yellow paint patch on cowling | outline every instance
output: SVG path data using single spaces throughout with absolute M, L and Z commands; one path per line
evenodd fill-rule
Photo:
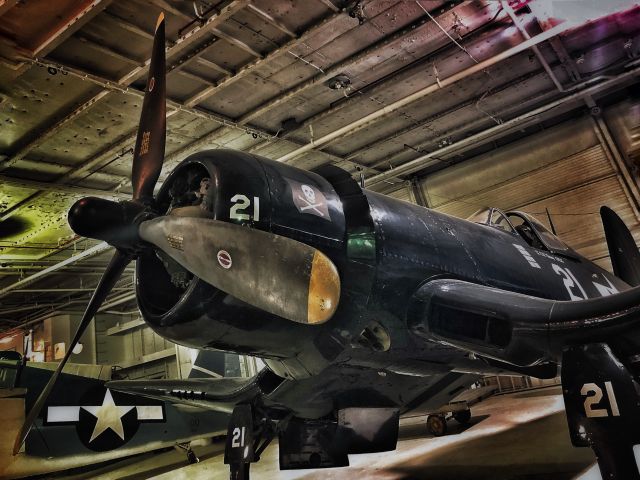
M 309 282 L 308 307 L 307 323 L 312 324 L 317 324 L 322 323 L 330 319 L 334 314 L 339 302 L 340 296 L 340 278 L 336 268 L 329 258 L 316 249 L 313 257 L 310 277 Z

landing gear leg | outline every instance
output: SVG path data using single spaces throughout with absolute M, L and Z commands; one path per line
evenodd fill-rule
M 230 480 L 250 480 L 250 464 L 259 460 L 260 456 L 275 436 L 276 430 L 273 422 L 265 415 L 257 415 L 256 408 L 250 405 L 238 405 L 234 409 L 229 422 L 225 450 L 224 463 L 230 466 Z
M 640 386 L 629 371 L 615 355 L 607 343 L 594 343 L 594 344 L 571 346 L 565 348 L 562 361 L 562 386 L 568 423 L 573 445 L 579 447 L 590 446 L 595 452 L 603 480 L 640 480 L 640 474 L 634 457 L 633 446 L 640 443 Z
M 469 423 L 471 419 L 471 413 L 470 409 L 465 409 L 467 410 L 463 410 L 456 412 L 455 411 L 452 415 L 455 420 L 462 425 L 465 425 Z
M 250 463 L 235 463 L 230 465 L 230 480 L 250 480 Z
M 427 417 L 427 426 L 428 430 L 432 435 L 437 436 L 441 436 L 446 434 L 447 430 L 447 424 L 444 415 L 436 414 L 432 414 Z
M 187 459 L 190 464 L 200 463 L 200 460 L 190 447 L 187 451 Z
M 188 463 L 191 464 L 199 463 L 201 461 L 200 460 L 192 449 L 191 450 L 190 442 L 186 443 L 177 443 L 175 446 L 176 449 L 181 449 L 185 451 L 187 458 Z

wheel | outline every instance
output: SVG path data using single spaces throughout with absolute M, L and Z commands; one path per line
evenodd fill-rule
M 432 435 L 437 436 L 441 436 L 445 434 L 447 430 L 447 426 L 445 418 L 441 415 L 429 415 L 427 418 L 427 426 L 428 430 Z
M 321 456 L 316 452 L 315 452 L 310 455 L 309 460 L 309 465 L 313 468 L 319 468 L 321 464 L 322 460 Z
M 453 418 L 459 423 L 463 425 L 467 424 L 470 421 L 471 417 L 471 413 L 469 409 L 460 411 L 453 413 Z

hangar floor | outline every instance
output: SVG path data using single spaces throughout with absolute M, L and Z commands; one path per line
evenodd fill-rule
M 351 467 L 326 470 L 279 471 L 277 443 L 272 444 L 265 452 L 260 462 L 252 466 L 252 477 L 256 479 L 358 479 L 393 480 L 428 479 L 567 479 L 594 480 L 600 478 L 592 450 L 573 448 L 570 443 L 563 408 L 563 401 L 559 387 L 547 387 L 494 396 L 472 407 L 473 418 L 469 425 L 463 427 L 454 421 L 449 421 L 449 432 L 446 436 L 435 438 L 426 433 L 424 417 L 403 418 L 401 425 L 401 438 L 396 451 L 385 454 L 351 455 Z M 204 479 L 228 479 L 228 472 L 222 464 L 223 448 L 222 441 L 203 447 L 193 447 L 201 459 L 199 464 L 185 466 L 185 454 L 175 451 L 143 455 L 91 472 L 84 472 L 79 476 L 56 477 L 68 480 L 83 478 L 112 479 L 140 479 L 153 478 L 161 480 Z

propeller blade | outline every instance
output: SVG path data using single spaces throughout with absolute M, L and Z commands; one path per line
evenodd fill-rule
M 156 28 L 148 76 L 147 87 L 145 92 L 132 165 L 133 200 L 143 199 L 148 200 L 152 198 L 154 188 L 160 174 L 164 158 L 166 134 L 166 89 L 165 66 L 165 26 L 164 15 L 160 13 Z
M 49 395 L 53 389 L 56 381 L 77 343 L 98 310 L 130 261 L 131 257 L 119 251 L 116 251 L 105 271 L 85 311 L 74 337 L 69 346 L 64 357 L 40 394 L 37 400 L 29 412 L 14 443 L 13 450 L 14 456 L 18 453 L 28 434 L 31 429 L 34 422 L 40 413 Z
M 334 263 L 320 251 L 310 246 L 285 237 L 247 227 L 211 219 L 168 216 L 142 222 L 139 232 L 141 238 L 153 244 L 195 275 L 215 287 L 243 301 L 263 310 L 296 322 L 306 324 L 318 324 L 329 320 L 337 308 L 340 295 L 340 278 Z

